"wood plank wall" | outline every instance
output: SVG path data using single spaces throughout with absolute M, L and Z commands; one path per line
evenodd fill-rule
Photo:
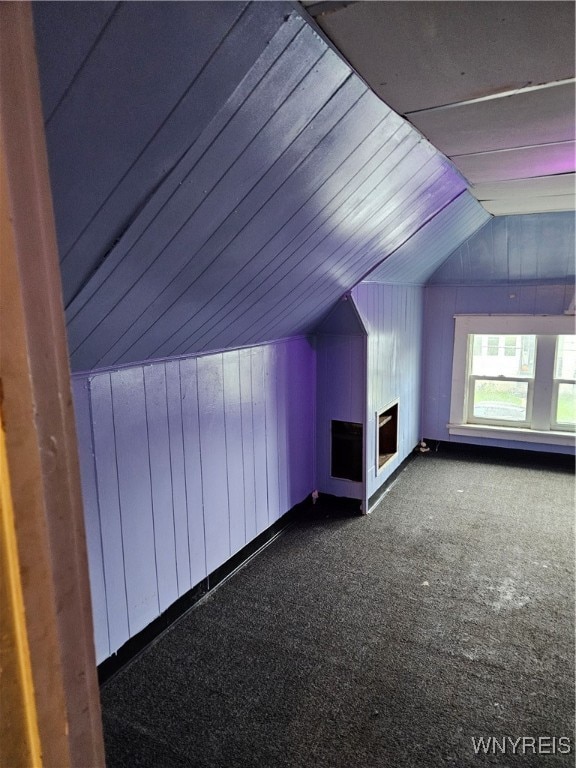
M 314 487 L 315 352 L 306 338 L 296 338 L 271 344 L 199 357 L 161 362 L 77 376 L 73 379 L 81 464 L 98 664 L 183 595 L 310 493 Z
M 367 497 L 372 496 L 413 450 L 420 439 L 420 393 L 422 337 L 423 287 L 411 285 L 389 285 L 373 283 L 362 283 L 353 290 L 352 296 L 368 332 L 367 375 L 366 460 L 366 471 Z M 398 454 L 376 474 L 376 413 L 398 399 Z

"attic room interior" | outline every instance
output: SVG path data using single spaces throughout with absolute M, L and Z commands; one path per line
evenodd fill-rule
M 325 766 L 330 768 L 507 765 L 574 765 L 574 432 L 576 425 L 575 242 L 575 10 L 573 2 L 378 1 L 374 2 L 71 2 L 0 2 L 0 370 L 2 511 L 0 765 L 10 768 L 120 766 Z

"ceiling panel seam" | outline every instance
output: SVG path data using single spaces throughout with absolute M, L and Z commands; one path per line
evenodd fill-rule
M 271 266 L 274 262 L 278 262 L 277 266 L 265 277 L 265 281 L 270 279 L 276 272 L 284 266 L 294 253 L 305 245 L 321 227 L 325 225 L 335 213 L 341 214 L 341 208 L 328 214 L 328 218 L 320 221 L 319 226 L 314 229 L 296 249 L 287 254 L 287 250 L 302 233 L 312 225 L 329 207 L 336 199 L 346 193 L 347 201 L 375 174 L 382 168 L 389 154 L 383 159 L 357 187 L 350 189 L 350 185 L 385 147 L 388 142 L 395 136 L 401 126 L 400 123 L 394 131 L 379 148 L 378 152 L 367 159 L 349 179 L 338 190 L 292 238 L 272 259 L 268 261 L 267 266 Z M 390 117 L 393 113 L 389 112 L 385 117 L 371 132 L 342 162 L 330 175 L 295 212 L 288 221 L 282 223 L 281 227 L 259 250 L 254 256 L 258 256 L 279 234 L 290 222 L 321 190 L 342 167 L 362 146 Z M 196 335 L 204 326 L 209 325 L 208 333 L 217 332 L 221 323 L 228 321 L 223 331 L 234 323 L 237 318 L 230 320 L 226 317 L 220 320 L 215 326 L 212 322 L 212 314 L 181 343 L 188 343 L 192 338 L 196 337 L 196 341 L 200 341 L 207 334 Z M 261 284 L 257 284 L 248 294 L 244 294 L 240 297 L 245 301 L 259 289 Z M 371 193 L 373 189 L 367 192 L 358 202 L 351 213 L 361 207 L 362 203 Z M 291 267 L 290 272 L 294 271 L 307 257 L 311 251 L 307 251 L 301 260 Z M 242 290 L 229 299 L 229 303 L 242 294 Z M 180 345 L 171 351 L 175 353 Z M 240 306 L 237 302 L 235 310 Z M 285 279 L 285 275 L 279 279 Z
M 352 287 L 358 283 L 365 272 L 366 268 L 363 264 L 374 250 L 380 250 L 382 246 L 381 240 L 383 222 L 392 217 L 397 220 L 401 215 L 401 222 L 391 231 L 394 232 L 405 224 L 405 209 L 401 207 L 401 201 L 397 201 L 396 205 L 393 211 L 386 213 L 383 220 L 378 220 L 367 233 L 364 221 L 360 226 L 369 240 L 363 245 L 353 245 L 351 249 L 345 251 L 339 260 L 330 264 L 330 272 L 334 282 L 326 283 L 325 275 L 319 275 L 312 284 L 306 277 L 300 282 L 307 286 L 295 304 L 290 300 L 293 290 L 279 302 L 276 302 L 274 309 L 277 311 L 279 304 L 288 304 L 285 310 L 268 325 L 263 333 L 268 334 L 284 320 L 288 314 L 294 313 L 313 293 L 315 300 L 315 307 L 305 315 L 302 327 L 313 318 L 317 306 L 321 306 L 324 296 L 335 291 L 340 291 L 335 295 L 342 295 L 347 289 L 346 285 Z M 451 179 L 450 169 L 446 168 L 433 172 L 430 176 L 418 189 L 425 187 L 427 192 L 432 184 L 431 178 L 438 181 Z M 344 282 L 342 272 L 358 253 L 364 253 L 361 261 L 360 272 L 356 268 Z M 331 255 L 341 250 L 344 244 L 350 240 L 350 235 Z M 324 289 L 315 288 L 320 281 L 324 284 Z M 260 318 L 253 322 L 249 328 L 253 327 L 257 322 L 261 322 Z M 337 277 L 333 275 L 338 267 L 340 270 Z M 385 236 L 390 237 L 391 232 L 387 232 Z M 369 218 L 373 219 L 376 214 L 372 214 Z M 412 205 L 419 201 L 415 200 Z
M 273 48 L 271 43 L 252 68 L 238 85 L 222 109 L 211 121 L 183 155 L 181 165 L 192 156 L 193 164 L 188 170 L 184 169 L 184 177 L 176 179 L 165 178 L 165 185 L 173 183 L 174 187 L 157 210 L 155 204 L 158 194 L 151 199 L 114 247 L 98 271 L 91 279 L 86 287 L 67 308 L 67 321 L 69 326 L 95 294 L 123 263 L 124 259 L 135 246 L 161 212 L 179 191 L 180 187 L 189 177 L 205 154 L 220 137 L 247 101 L 262 82 L 279 57 L 294 41 L 305 26 L 301 22 L 294 32 L 286 36 L 283 28 L 274 37 L 274 42 L 280 39 L 280 48 L 278 52 L 274 51 L 274 57 L 268 61 L 269 55 Z M 126 249 L 126 243 L 136 226 L 141 224 L 142 219 L 148 221 L 135 240 Z M 217 126 L 219 114 L 223 112 L 230 103 L 233 108 L 222 126 Z M 242 96 L 240 101 L 236 104 L 237 98 L 245 84 L 248 84 L 248 92 Z M 215 126 L 217 131 L 208 141 L 207 145 L 202 147 L 204 137 L 210 135 Z M 174 176 L 182 174 L 180 164 L 174 171 Z M 195 160 L 192 153 L 197 147 L 201 147 Z M 264 60 L 263 72 L 256 65 Z
M 576 83 L 576 78 L 569 78 L 535 85 L 528 85 L 524 87 L 503 91 L 499 91 L 488 95 L 476 98 L 463 100 L 440 105 L 436 105 L 422 109 L 415 110 L 404 112 L 404 116 L 416 115 L 447 110 L 454 108 L 477 104 L 515 96 L 560 86 L 568 85 Z
M 213 184 L 209 192 L 205 192 L 205 196 L 201 198 L 196 206 L 177 230 L 172 235 L 162 250 L 153 259 L 133 283 L 125 289 L 108 313 L 114 310 L 127 294 L 158 259 L 164 251 L 177 236 L 200 207 L 254 140 L 275 116 L 276 112 L 272 112 L 253 137 L 221 175 Z M 136 240 L 121 257 L 110 273 L 106 275 L 103 282 L 97 284 L 96 289 L 90 298 L 98 291 L 104 290 L 105 285 L 117 268 L 123 264 L 125 258 L 131 252 L 158 217 L 159 214 L 179 191 L 184 183 L 191 175 L 199 163 L 207 156 L 205 151 L 198 158 L 191 168 L 177 185 L 158 211 L 154 212 L 153 218 L 146 224 L 145 228 L 138 236 Z M 212 148 L 217 140 L 253 94 L 269 70 L 266 70 L 230 118 L 211 141 L 208 148 Z M 307 70 L 284 98 L 284 102 L 288 100 L 304 79 L 309 70 Z M 300 36 L 302 29 L 293 37 L 288 47 Z M 325 51 L 315 59 L 314 65 L 325 56 Z M 85 340 L 84 338 L 76 347 L 70 348 L 73 354 Z M 69 326 L 74 327 L 72 323 L 76 316 L 76 314 L 68 319 Z M 279 60 L 275 59 L 270 68 L 270 70 Z M 108 315 L 104 315 L 98 324 L 99 325 Z M 138 224 L 138 217 L 132 225 Z M 92 334 L 97 326 L 94 326 L 91 331 Z M 121 252 L 120 243 L 118 251 Z
M 102 209 L 127 177 L 140 159 L 146 152 L 155 139 L 167 124 L 209 65 L 214 59 L 227 38 L 233 31 L 246 11 L 246 6 L 238 16 L 220 40 L 189 85 L 184 91 L 142 148 L 131 164 L 109 192 L 61 259 L 62 268 L 77 243 Z M 124 231 L 129 229 L 137 219 L 149 200 L 180 163 L 188 151 L 189 146 L 181 154 L 158 182 L 147 198 L 135 213 L 125 227 Z M 79 295 L 101 265 L 97 265 L 67 304 L 69 307 Z M 101 263 L 108 257 L 109 252 L 102 256 Z
M 313 253 L 317 253 L 317 258 L 323 260 L 321 246 L 345 222 L 347 218 L 353 217 L 355 212 L 362 209 L 365 214 L 370 212 L 370 216 L 362 218 L 343 243 L 342 240 L 338 247 L 331 254 L 336 253 L 343 245 L 354 237 L 361 229 L 364 236 L 366 233 L 366 222 L 376 217 L 383 215 L 384 219 L 392 213 L 389 211 L 383 213 L 380 199 L 372 199 L 367 208 L 363 202 L 369 197 L 373 197 L 377 189 L 389 183 L 389 175 L 397 169 L 400 164 L 418 145 L 410 147 L 407 152 L 397 159 L 387 173 L 385 177 L 378 181 L 374 187 L 368 191 L 364 198 L 360 199 L 351 210 L 347 212 L 343 219 L 334 224 L 331 222 L 332 214 L 321 224 L 321 228 L 325 224 L 332 227 L 323 237 L 310 248 L 304 252 L 296 266 L 308 261 L 309 271 L 315 268 L 309 260 Z M 369 178 L 375 174 L 385 164 L 386 160 L 370 174 Z M 276 283 L 269 287 L 270 291 L 284 279 L 280 278 Z M 309 236 L 297 249 L 297 251 L 303 248 L 305 244 L 310 238 Z M 406 139 L 415 140 L 415 138 L 409 135 Z M 307 280 L 308 276 L 306 274 L 301 282 Z M 432 159 L 430 157 L 424 165 L 427 165 Z M 377 219 L 376 226 L 379 226 L 380 219 Z M 353 252 L 353 248 L 344 255 Z M 386 158 L 394 156 L 394 152 Z M 398 180 L 398 186 L 402 186 Z M 418 173 L 419 168 L 414 174 Z M 396 190 L 395 194 L 400 191 Z
M 47 128 L 56 113 L 72 88 L 88 60 L 106 32 L 107 29 L 112 21 L 122 2 L 116 2 L 111 12 L 82 61 L 81 61 L 72 78 L 64 90 L 57 102 L 44 122 L 45 128 Z
M 373 268 L 368 271 L 364 276 L 361 281 L 365 281 L 365 278 L 381 267 L 390 258 L 399 250 L 407 245 L 412 238 L 413 238 L 437 216 L 439 215 L 453 203 L 468 191 L 463 188 L 455 197 L 444 204 L 439 210 L 432 214 L 420 224 L 416 230 L 402 243 L 398 245 L 395 249 L 391 251 Z
M 210 296 L 210 305 L 213 305 L 215 298 L 221 293 L 255 260 L 278 235 L 280 231 L 288 226 L 296 216 L 299 213 L 304 209 L 314 195 L 318 194 L 319 189 L 326 184 L 340 169 L 346 160 L 355 152 L 358 147 L 355 147 L 323 182 L 320 187 L 314 190 L 306 200 L 292 213 L 288 217 L 283 219 L 278 229 L 273 232 L 270 236 L 247 261 L 243 262 L 242 266 L 235 274 L 230 277 L 228 282 L 224 285 L 214 294 Z M 304 164 L 300 163 L 265 202 L 256 213 L 225 247 L 228 248 L 240 234 L 244 231 L 246 227 L 255 217 L 282 189 L 282 188 L 297 170 Z M 321 144 L 327 140 L 332 132 L 335 131 L 339 124 L 347 117 L 363 98 L 363 94 L 347 111 L 330 130 L 327 134 L 325 134 L 304 160 L 308 160 Z M 192 321 L 197 314 L 205 309 L 206 304 L 199 308 L 195 314 L 188 317 L 185 325 L 179 327 L 168 337 L 161 343 L 165 344 L 177 334 Z M 267 268 L 271 266 L 273 262 L 277 261 L 279 256 L 288 246 L 284 246 L 283 250 L 271 259 L 267 261 Z M 203 322 L 201 326 L 197 327 L 191 335 L 196 335 L 201 328 L 210 323 L 211 317 Z M 377 125 L 371 132 L 372 133 L 388 119 L 390 112 Z M 228 309 L 231 303 L 236 297 L 236 295 L 227 301 L 226 306 Z M 211 324 L 210 331 L 214 331 L 215 327 Z M 176 352 L 177 347 L 172 349 L 171 354 Z M 258 288 L 253 288 L 248 297 Z M 178 344 L 187 343 L 188 339 L 186 339 Z M 341 190 L 332 197 L 336 197 L 343 190 Z M 298 233 L 291 239 L 293 240 L 300 234 Z M 219 323 L 223 322 L 228 318 L 223 318 Z M 325 207 L 327 207 L 331 201 L 328 202 Z M 219 312 L 215 308 L 214 313 Z M 319 210 L 317 216 L 322 212 Z M 365 165 L 370 162 L 366 161 Z M 365 139 L 360 143 L 364 143 Z M 253 285 L 252 281 L 249 285 Z M 152 354 L 158 350 L 156 349 Z
M 307 76 L 313 74 L 318 75 L 317 69 L 319 61 L 323 60 L 325 55 L 329 54 L 333 56 L 330 51 L 324 49 L 324 53 L 319 58 L 314 66 L 308 70 L 287 95 L 283 101 L 282 106 L 288 103 L 289 100 L 296 91 L 300 89 L 300 93 L 305 93 L 300 88 Z M 254 137 L 250 140 L 244 152 L 253 144 L 256 138 L 274 119 L 278 119 L 278 115 L 280 114 L 280 106 L 264 124 L 258 131 Z M 174 276 L 171 281 L 161 292 L 155 300 L 155 302 L 159 301 L 160 297 L 171 287 L 176 281 L 180 272 L 186 268 L 190 260 L 188 259 L 182 266 L 179 273 Z M 340 82 L 335 85 L 336 90 L 342 88 L 344 84 L 341 79 L 347 80 L 350 76 L 348 68 L 341 67 L 341 71 L 338 77 L 340 78 Z M 312 114 L 308 121 L 310 122 L 331 101 L 330 97 L 327 92 L 326 102 L 320 103 L 320 107 Z M 130 326 L 122 335 L 122 338 L 130 328 L 132 328 L 140 316 L 141 318 L 145 311 L 150 318 L 150 306 L 145 306 L 142 313 L 134 320 Z M 212 188 L 215 189 L 216 185 L 220 183 L 229 172 L 231 168 L 235 165 L 239 158 L 237 158 L 225 171 Z M 307 122 L 299 128 L 299 133 L 295 134 L 294 138 L 290 139 L 289 148 L 296 139 L 297 139 L 299 134 L 303 131 L 307 124 Z M 224 221 L 219 224 L 217 229 L 209 234 L 208 241 L 222 225 L 233 213 L 233 210 L 229 215 L 225 217 Z M 262 177 L 262 175 L 245 194 L 246 195 L 250 193 L 258 184 Z M 146 273 L 150 268 L 158 259 L 160 254 L 158 254 L 152 263 L 146 270 Z M 100 363 L 106 360 L 106 356 L 102 358 L 99 358 L 98 362 Z M 286 153 L 287 147 L 280 154 L 280 158 Z M 204 247 L 207 241 L 206 241 L 199 246 L 200 249 Z M 269 167 L 264 171 L 263 176 L 269 171 Z M 241 201 L 236 204 L 236 208 L 240 205 Z M 161 314 L 162 317 L 167 310 L 165 310 Z M 192 218 L 189 216 L 187 220 L 188 221 Z M 115 346 L 119 343 L 120 339 L 115 344 Z M 181 231 L 182 227 L 178 230 Z M 164 248 L 161 253 L 166 249 Z M 135 343 L 134 341 L 131 346 Z
M 155 320 L 154 324 L 158 323 L 164 316 L 168 312 L 172 309 L 187 290 L 212 268 L 221 255 L 252 222 L 260 212 L 311 155 L 326 136 L 323 136 L 315 146 L 305 155 L 301 159 L 278 187 L 274 189 L 257 210 L 253 212 L 239 230 L 235 232 L 232 238 L 226 242 L 220 251 L 214 255 L 211 260 L 199 273 L 195 275 L 193 283 L 185 286 L 181 291 Z M 350 80 L 350 75 L 346 79 L 318 110 L 300 132 L 286 148 L 272 166 L 268 167 L 263 174 L 248 191 L 243 199 L 237 203 L 237 207 L 242 204 L 274 166 L 288 151 L 320 113 Z M 210 235 L 206 241 L 200 244 L 196 250 L 190 257 L 192 259 L 201 251 L 235 213 L 235 208 Z M 171 286 L 176 285 L 181 275 L 189 267 L 187 262 L 157 297 L 160 298 Z M 354 107 L 361 99 L 364 94 L 362 92 L 356 99 L 343 116 L 338 119 L 337 125 Z M 147 328 L 133 341 L 131 346 L 121 353 L 125 354 L 151 329 Z M 160 346 L 181 329 L 177 328 L 168 338 L 163 340 Z M 190 322 L 194 315 L 188 315 L 186 323 Z M 210 302 L 215 296 L 210 295 Z M 144 312 L 149 311 L 145 308 Z M 126 332 L 130 331 L 129 327 Z M 156 351 L 157 347 L 152 353 Z
M 551 147 L 575 144 L 573 140 L 562 140 L 564 141 L 544 142 L 538 144 L 517 146 L 488 150 L 483 150 L 459 154 L 454 154 L 450 155 L 451 158 L 468 157 L 472 156 L 476 157 L 484 155 L 491 155 L 510 152 L 517 150 L 528 149 L 538 149 L 542 147 Z M 481 182 L 485 184 L 490 182 Z M 564 175 L 562 174 L 553 174 L 556 175 Z M 508 181 L 509 179 L 503 180 Z

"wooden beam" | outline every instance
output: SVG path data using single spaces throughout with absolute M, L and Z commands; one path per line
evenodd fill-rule
M 6 452 L 14 512 L 14 519 L 41 752 L 43 765 L 55 768 L 104 766 L 104 759 L 78 460 L 60 279 L 36 61 L 31 8 L 28 2 L 1 2 L 0 9 L 0 393 L 6 438 Z

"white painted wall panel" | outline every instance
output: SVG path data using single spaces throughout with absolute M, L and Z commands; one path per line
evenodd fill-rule
M 315 355 L 308 339 L 296 338 L 264 346 L 75 377 L 74 382 L 98 663 L 117 651 L 126 641 L 292 507 L 315 488 L 313 452 L 314 441 Z

